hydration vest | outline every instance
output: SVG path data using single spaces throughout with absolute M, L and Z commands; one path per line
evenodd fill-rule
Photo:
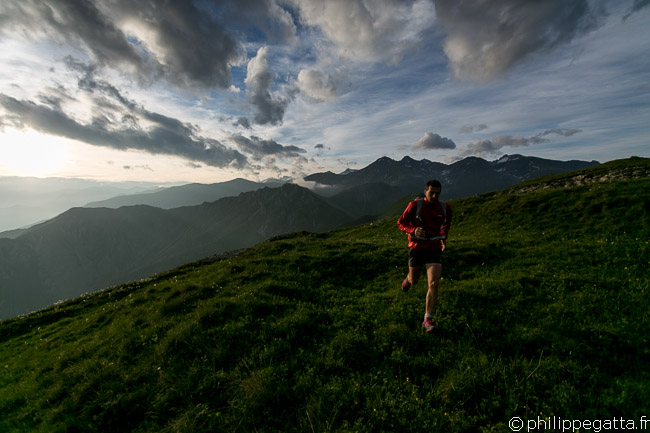
M 414 235 L 408 235 L 410 240 L 417 241 L 421 241 L 442 240 L 447 238 L 443 235 L 432 237 L 418 237 Z M 422 218 L 419 215 L 423 204 L 424 198 L 419 197 L 416 198 L 417 208 L 416 212 L 415 219 L 422 222 Z M 446 206 L 445 202 L 439 199 L 439 203 L 441 204 L 444 220 L 441 225 L 441 229 L 447 223 Z

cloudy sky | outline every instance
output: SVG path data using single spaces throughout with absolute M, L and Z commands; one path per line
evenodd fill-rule
M 512 152 L 560 160 L 577 159 L 606 161 L 635 155 L 650 157 L 650 0 L 196 0 L 1 0 L 0 5 L 0 175 L 60 176 L 112 180 L 215 182 L 241 177 L 258 180 L 362 167 L 385 155 L 398 160 L 405 156 L 449 163 L 471 155 L 491 160 Z

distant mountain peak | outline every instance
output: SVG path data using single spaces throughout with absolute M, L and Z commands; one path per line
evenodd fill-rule
M 484 159 L 476 156 L 469 156 L 465 158 L 455 162 L 450 166 L 453 167 L 463 167 L 468 166 L 485 165 L 489 165 L 490 163 Z
M 385 156 L 384 156 L 371 163 L 368 167 L 375 165 L 384 166 L 391 166 L 397 163 L 397 161 L 389 157 Z

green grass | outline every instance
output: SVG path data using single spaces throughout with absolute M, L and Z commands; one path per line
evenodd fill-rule
M 610 419 L 616 417 L 635 420 L 650 415 L 650 366 L 648 281 L 650 258 L 650 182 L 649 178 L 516 194 L 498 193 L 451 202 L 455 218 L 444 266 L 436 336 L 421 331 L 426 285 L 423 280 L 406 295 L 399 288 L 406 271 L 406 238 L 396 227 L 395 218 L 323 234 L 298 233 L 259 244 L 240 255 L 212 263 L 193 263 L 153 278 L 91 294 L 24 317 L 0 322 L 0 431 L 19 432 L 186 432 L 193 431 L 290 432 L 459 431 L 506 432 L 510 418 Z

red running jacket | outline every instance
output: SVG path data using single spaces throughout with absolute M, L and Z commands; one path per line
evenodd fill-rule
M 417 203 L 418 199 L 411 201 L 404 212 L 399 218 L 397 222 L 398 228 L 409 235 L 409 240 L 408 247 L 412 249 L 421 250 L 441 250 L 441 244 L 440 238 L 446 239 L 448 235 L 452 219 L 452 210 L 449 204 L 445 203 L 446 211 L 446 216 L 442 209 L 442 204 L 439 200 L 434 203 L 430 202 L 425 198 L 421 198 L 422 204 L 419 214 L 419 219 L 416 219 L 417 207 Z M 417 227 L 422 227 L 426 231 L 427 237 L 426 239 L 415 238 L 414 233 Z

